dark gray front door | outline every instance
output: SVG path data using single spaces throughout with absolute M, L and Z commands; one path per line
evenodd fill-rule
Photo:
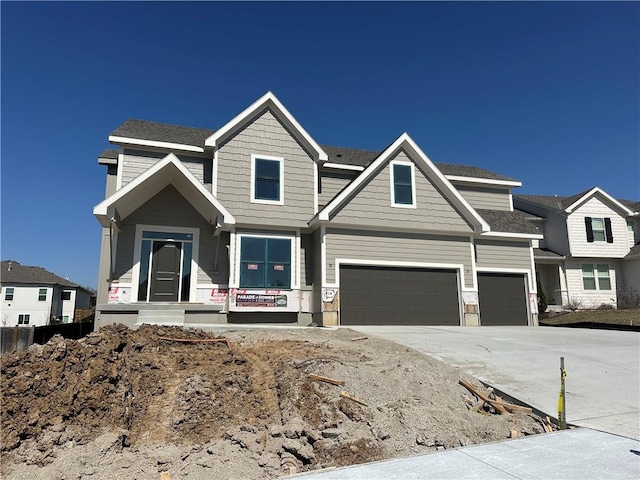
M 446 270 L 407 268 L 395 268 L 364 266 L 341 266 L 340 271 L 340 325 L 460 325 L 460 314 L 458 292 L 457 272 L 453 270 Z
M 178 298 L 180 275 L 181 243 L 165 241 L 153 241 L 153 249 L 151 275 L 150 301 L 167 302 L 176 302 Z
M 528 325 L 527 297 L 525 286 L 525 277 L 521 274 L 479 273 L 478 278 L 480 321 L 482 326 Z

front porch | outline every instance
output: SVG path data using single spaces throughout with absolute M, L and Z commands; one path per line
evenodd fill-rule
M 547 311 L 561 311 L 568 302 L 568 294 L 564 264 L 565 257 L 550 250 L 534 248 L 534 255 L 536 275 L 539 286 L 545 296 L 547 303 Z

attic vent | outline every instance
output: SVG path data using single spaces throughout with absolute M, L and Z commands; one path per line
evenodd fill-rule
M 341 154 L 337 154 L 337 157 L 342 157 L 342 155 Z

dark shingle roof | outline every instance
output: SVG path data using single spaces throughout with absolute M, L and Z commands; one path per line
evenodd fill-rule
M 474 166 L 440 163 L 435 164 L 444 175 L 460 176 L 467 177 L 509 181 L 517 181 L 517 180 Z
M 134 119 L 129 119 L 113 131 L 110 135 L 122 137 L 203 147 L 205 139 L 214 134 L 215 130 L 188 127 Z M 369 165 L 381 152 L 351 148 L 321 145 L 321 148 L 328 154 L 328 162 L 365 167 Z M 444 175 L 449 175 L 509 181 L 517 181 L 511 178 L 480 168 L 472 166 L 440 163 L 435 163 Z
M 112 159 L 117 160 L 119 156 L 119 151 L 114 149 L 105 149 L 99 156 L 99 158 Z
M 146 140 L 157 141 L 202 147 L 204 147 L 204 141 L 216 131 L 214 130 L 195 128 L 141 120 L 133 119 L 128 119 L 111 133 L 112 136 L 116 136 Z
M 638 243 L 631 248 L 629 253 L 624 257 L 627 258 L 638 256 L 640 255 L 640 243 Z
M 504 211 L 477 209 L 477 211 L 480 215 L 489 225 L 492 232 L 516 233 L 531 234 L 541 234 L 540 230 L 531 222 L 532 216 L 531 214 L 518 210 L 510 211 Z
M 377 158 L 380 152 L 332 146 L 325 145 L 321 145 L 321 148 L 328 154 L 328 163 L 333 163 L 351 165 L 366 167 L 376 158 Z
M 15 261 L 9 260 L 1 261 L 0 277 L 3 284 L 38 284 L 45 285 L 56 284 L 65 287 L 83 288 L 77 284 L 48 271 L 41 267 L 35 266 L 24 266 Z
M 560 260 L 565 259 L 565 257 L 549 249 L 538 248 L 534 248 L 534 259 Z
M 625 199 L 618 199 L 618 201 L 634 212 L 636 212 L 640 211 L 640 202 L 638 201 L 633 201 Z

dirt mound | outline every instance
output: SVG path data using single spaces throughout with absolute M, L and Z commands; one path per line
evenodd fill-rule
M 520 436 L 544 432 L 540 419 L 528 414 L 493 415 L 471 410 L 463 397 L 469 394 L 457 381 L 467 377 L 458 370 L 407 348 L 372 338 L 356 342 L 350 340 L 357 335 L 351 330 L 300 329 L 226 332 L 232 348 L 223 342 L 176 342 L 162 337 L 213 341 L 214 333 L 170 327 L 144 326 L 134 332 L 121 325 L 111 325 L 76 342 L 56 337 L 44 346 L 33 345 L 26 353 L 2 356 L 1 448 L 3 476 L 38 478 L 115 478 L 158 478 L 158 472 L 167 471 L 191 478 L 210 478 L 214 470 L 217 478 L 262 478 L 325 467 L 345 465 L 508 438 L 514 429 Z M 336 386 L 308 377 L 310 373 L 345 382 Z

